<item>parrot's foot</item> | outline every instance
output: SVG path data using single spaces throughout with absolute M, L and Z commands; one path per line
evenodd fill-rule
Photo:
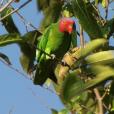
M 53 61 L 56 57 L 56 55 L 52 54 L 51 55 L 51 59 L 53 59 Z
M 61 65 L 66 66 L 70 68 L 70 67 L 63 59 L 61 62 Z

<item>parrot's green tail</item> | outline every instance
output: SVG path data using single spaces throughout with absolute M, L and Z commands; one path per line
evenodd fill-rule
M 48 59 L 50 60 L 41 61 L 39 65 L 37 65 L 37 67 L 34 79 L 34 84 L 37 85 L 43 85 L 48 78 L 52 79 L 54 82 L 57 82 L 56 78 L 54 74 L 55 65 L 54 65 L 52 60 Z

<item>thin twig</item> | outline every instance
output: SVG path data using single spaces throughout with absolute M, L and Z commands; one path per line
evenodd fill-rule
M 26 21 L 22 15 L 21 16 L 19 12 L 18 14 L 18 10 L 25 6 L 27 4 L 31 1 L 33 0 L 29 0 L 26 2 L 18 8 L 12 11 L 12 12 L 0 19 L 0 21 L 4 19 L 8 16 L 12 14 L 13 13 L 17 13 L 19 16 L 24 22 L 25 24 Z M 62 60 L 52 55 L 47 53 L 41 49 L 40 49 L 36 46 L 28 42 L 27 41 L 28 44 L 35 48 L 35 49 L 40 51 L 51 58 L 52 59 L 54 59 L 60 63 L 63 64 L 63 62 L 61 61 Z M 29 23 L 28 25 L 35 29 L 36 30 L 38 29 L 31 24 L 33 23 Z M 71 67 L 67 64 L 67 63 L 63 65 L 66 66 Z M 38 32 L 39 32 L 39 31 L 38 30 Z
M 84 48 L 84 38 L 83 33 L 83 29 L 81 25 L 79 25 L 80 27 L 80 42 L 81 48 Z
M 8 0 L 10 1 L 1 8 L 0 9 L 0 13 L 11 4 L 14 0 Z
M 20 18 L 23 22 L 26 27 L 28 26 L 36 30 L 40 33 L 43 34 L 39 31 L 41 30 L 37 30 L 39 29 L 35 27 L 32 23 L 27 21 L 17 10 L 16 13 Z M 14 10 L 15 10 L 13 7 L 11 8 Z
M 27 75 L 26 75 L 17 69 L 13 67 L 13 66 L 6 63 L 1 59 L 0 60 L 4 65 L 8 66 L 8 67 L 16 72 L 27 79 L 31 80 L 30 79 Z
M 94 113 L 92 114 L 97 114 L 94 112 L 89 108 L 81 104 L 79 104 L 82 108 L 88 111 Z
M 13 66 L 8 64 L 4 61 L 1 59 L 0 60 L 1 62 L 8 67 L 19 74 L 27 79 L 31 80 L 31 78 L 30 78 L 19 70 L 19 69 L 14 68 Z M 51 89 L 47 87 L 41 86 L 39 84 L 40 87 L 46 90 L 47 90 L 52 93 L 56 95 L 57 95 L 56 92 L 55 92 Z
M 23 16 L 17 11 L 16 12 L 16 13 L 20 18 L 25 26 L 26 30 L 26 32 L 30 32 L 28 30 L 27 24 L 26 26 L 26 22 Z M 10 7 L 14 10 L 15 10 L 12 6 Z
M 96 88 L 94 88 L 94 92 L 96 96 L 98 103 L 98 107 L 99 111 L 98 114 L 104 114 L 103 111 L 104 113 L 103 108 L 103 104 L 102 99 L 100 95 L 99 90 Z
M 105 91 L 101 98 L 103 100 L 107 94 L 107 91 Z
M 105 18 L 106 20 L 108 16 L 108 12 L 109 0 L 105 0 L 106 5 L 106 9 L 105 11 L 106 13 Z
M 29 0 L 27 1 L 18 8 L 14 10 L 8 14 L 1 18 L 0 17 L 0 21 L 4 20 L 6 18 L 16 12 L 21 9 L 25 6 L 30 2 L 33 0 Z
M 110 112 L 110 110 L 103 102 L 103 107 L 108 111 Z
M 28 23 L 23 16 L 19 13 L 17 9 L 14 9 L 12 6 L 13 11 L 12 12 L 19 14 L 18 15 L 22 20 L 25 24 L 27 23 L 26 27 L 27 25 L 33 28 L 39 32 L 37 28 L 31 23 L 30 22 Z M 52 58 L 53 60 L 53 56 L 47 53 L 41 49 L 40 49 L 36 46 L 28 42 L 27 41 L 28 44 L 35 48 L 35 49 L 40 51 L 51 58 L 51 60 Z M 29 1 L 23 4 L 24 7 L 26 4 L 29 4 L 27 3 L 31 1 L 32 0 L 27 0 Z M 55 57 L 54 58 L 55 59 L 60 62 L 62 63 L 61 60 Z M 4 17 L 0 19 L 0 21 L 7 17 L 7 14 L 5 18 L 5 15 Z M 22 7 L 21 5 L 18 9 L 21 7 L 22 9 Z M 10 12 L 8 15 L 9 17 Z M 14 11 L 15 11 L 16 12 L 14 12 Z M 11 14 L 12 14 L 12 13 L 11 12 Z

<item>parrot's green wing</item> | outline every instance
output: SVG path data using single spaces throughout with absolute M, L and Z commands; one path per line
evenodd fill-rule
M 49 26 L 44 32 L 44 34 L 40 37 L 40 41 L 37 45 L 37 48 L 41 49 L 41 50 L 45 51 L 46 46 L 47 44 L 48 38 L 50 31 L 51 26 Z M 45 56 L 43 52 L 37 49 L 36 51 L 36 58 L 38 62 L 42 61 L 40 60 L 44 58 L 42 57 Z
M 77 47 L 77 33 L 78 32 L 74 31 L 73 32 L 71 35 L 71 48 Z
M 47 60 L 42 60 L 38 66 L 37 64 L 37 67 L 34 79 L 34 84 L 39 85 L 43 85 L 46 81 L 48 78 L 49 78 L 55 82 L 57 82 L 57 80 L 53 71 L 55 66 L 53 65 L 55 65 L 53 60 L 49 59 Z

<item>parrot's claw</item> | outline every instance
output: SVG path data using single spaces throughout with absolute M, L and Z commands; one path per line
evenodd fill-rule
M 61 64 L 64 66 L 66 66 L 70 68 L 70 66 L 63 60 L 62 59 Z
M 61 64 L 64 66 L 66 66 L 67 63 L 63 60 L 62 59 Z
M 53 61 L 56 57 L 56 55 L 52 54 L 51 55 L 51 59 L 53 59 Z

